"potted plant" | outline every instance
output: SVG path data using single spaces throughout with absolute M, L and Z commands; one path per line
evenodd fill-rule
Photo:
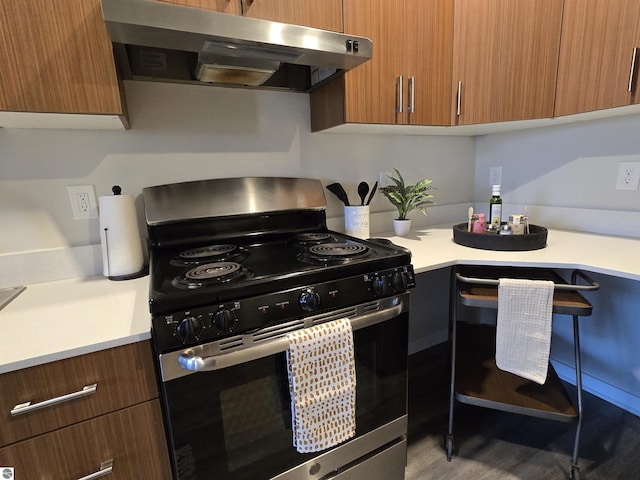
M 430 198 L 434 197 L 428 192 L 436 187 L 431 186 L 432 180 L 428 179 L 423 179 L 412 185 L 406 185 L 402 176 L 398 170 L 394 168 L 395 176 L 388 176 L 392 184 L 381 188 L 382 194 L 395 206 L 398 211 L 398 217 L 394 221 L 394 230 L 398 236 L 403 236 L 408 234 L 410 227 L 410 219 L 406 218 L 410 212 L 417 209 L 426 215 L 427 211 L 424 205 L 433 204 Z

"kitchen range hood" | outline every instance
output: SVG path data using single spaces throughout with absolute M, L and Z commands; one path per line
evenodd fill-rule
M 124 79 L 281 89 L 297 91 L 308 91 L 325 80 L 360 65 L 372 57 L 372 43 L 369 39 L 346 34 L 216 12 L 199 8 L 176 5 L 155 0 L 101 0 L 104 21 L 114 46 L 115 57 Z

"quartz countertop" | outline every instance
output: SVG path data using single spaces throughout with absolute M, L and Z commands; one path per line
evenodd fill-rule
M 412 230 L 408 237 L 398 237 L 391 232 L 377 236 L 389 239 L 396 244 L 410 249 L 412 253 L 412 262 L 415 272 L 419 273 L 457 264 L 480 265 L 538 267 L 565 269 L 580 269 L 640 281 L 640 238 L 620 237 L 553 229 L 548 230 L 547 247 L 538 250 L 524 251 L 501 251 L 483 250 L 464 246 L 454 243 L 452 225 L 436 225 Z
M 150 338 L 150 317 L 148 305 L 148 276 L 127 281 L 112 281 L 102 276 L 79 279 L 63 280 L 30 285 L 0 311 L 0 326 L 2 333 L 0 341 L 0 373 L 11 371 L 143 340 Z
M 0 311 L 0 325 L 2 332 L 0 343 L 0 373 L 7 372 L 143 340 L 150 339 L 150 316 L 148 306 L 149 276 L 123 281 L 111 281 L 102 276 L 49 282 L 31 285 Z M 457 264 L 529 266 L 568 269 L 575 268 L 640 281 L 640 239 L 557 230 L 548 230 L 547 247 L 539 250 L 511 252 L 482 250 L 458 245 L 452 240 L 452 224 L 416 228 L 406 237 L 399 237 L 390 232 L 375 235 L 410 249 L 415 272 L 420 273 Z

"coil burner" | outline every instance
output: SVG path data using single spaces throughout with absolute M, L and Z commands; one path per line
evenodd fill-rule
M 293 235 L 292 241 L 295 245 L 303 247 L 307 247 L 311 245 L 315 245 L 327 243 L 336 241 L 335 237 L 329 233 L 323 232 L 309 232 Z
M 366 257 L 371 254 L 369 248 L 362 244 L 347 242 L 333 243 L 324 243 L 311 246 L 300 256 L 300 260 L 308 263 L 337 264 L 346 263 L 353 259 L 358 259 Z
M 178 254 L 172 262 L 179 266 L 200 265 L 225 261 L 243 261 L 249 253 L 244 248 L 231 244 L 217 244 L 215 245 L 209 245 L 186 250 Z
M 232 262 L 216 262 L 197 266 L 174 280 L 174 285 L 190 288 L 195 288 L 207 285 L 237 281 L 251 276 L 249 271 L 244 267 L 238 263 Z

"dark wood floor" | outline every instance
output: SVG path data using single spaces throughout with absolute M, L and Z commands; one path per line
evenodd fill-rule
M 562 480 L 568 478 L 576 425 L 534 418 L 456 403 L 454 426 L 454 456 L 451 462 L 447 462 L 444 447 L 444 436 L 447 430 L 449 383 L 447 346 L 443 344 L 410 356 L 409 365 L 409 447 L 406 480 L 443 480 L 454 479 L 477 480 L 511 479 L 526 480 Z M 640 480 L 640 418 L 585 392 L 583 423 L 579 456 L 580 480 Z M 571 395 L 575 394 L 575 388 L 568 385 Z

